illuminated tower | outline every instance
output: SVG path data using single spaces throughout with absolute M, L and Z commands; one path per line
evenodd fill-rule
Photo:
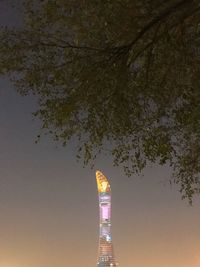
M 97 185 L 99 197 L 99 212 L 100 216 L 99 237 L 99 245 L 98 260 L 97 267 L 116 267 L 117 265 L 116 261 L 115 261 L 112 242 L 111 231 L 111 190 L 110 185 L 107 179 L 100 171 L 96 171 L 96 175 Z

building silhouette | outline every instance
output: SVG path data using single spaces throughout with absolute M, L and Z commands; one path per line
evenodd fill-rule
M 97 184 L 99 199 L 99 241 L 98 258 L 97 267 L 116 267 L 117 265 L 114 255 L 112 240 L 111 229 L 111 188 L 109 183 L 107 179 L 100 171 L 96 171 L 96 176 Z

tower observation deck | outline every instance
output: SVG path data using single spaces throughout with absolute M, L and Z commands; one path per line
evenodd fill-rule
M 111 190 L 110 185 L 107 179 L 100 171 L 96 171 L 96 176 L 97 184 L 99 199 L 99 243 L 98 258 L 97 267 L 116 267 L 117 265 L 114 255 L 112 240 L 111 231 Z

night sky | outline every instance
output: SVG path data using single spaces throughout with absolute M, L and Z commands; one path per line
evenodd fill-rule
M 40 121 L 34 118 L 31 114 L 37 107 L 36 98 L 19 96 L 8 79 L 0 77 L 0 233 L 0 267 L 92 267 L 96 266 L 98 243 L 98 199 L 95 176 L 95 170 L 99 169 L 108 177 L 112 190 L 112 210 L 113 240 L 116 257 L 121 267 L 200 267 L 200 224 L 199 199 L 195 199 L 192 208 L 188 205 L 187 201 L 183 201 L 177 187 L 169 185 L 170 168 L 154 166 L 145 169 L 144 176 L 127 178 L 119 168 L 113 167 L 111 159 L 103 156 L 96 161 L 94 169 L 84 168 L 81 162 L 76 162 L 74 144 L 70 143 L 67 148 L 63 148 L 48 137 L 43 137 L 39 143 L 35 144 L 35 140 L 40 128 Z M 0 16 L 1 24 L 16 22 L 16 18 L 6 6 L 6 1 L 0 1 Z

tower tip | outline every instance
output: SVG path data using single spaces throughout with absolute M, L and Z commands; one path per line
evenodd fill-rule
M 96 176 L 98 191 L 101 192 L 109 192 L 111 191 L 110 186 L 110 185 L 107 179 L 103 174 L 103 173 L 97 170 L 96 172 Z

